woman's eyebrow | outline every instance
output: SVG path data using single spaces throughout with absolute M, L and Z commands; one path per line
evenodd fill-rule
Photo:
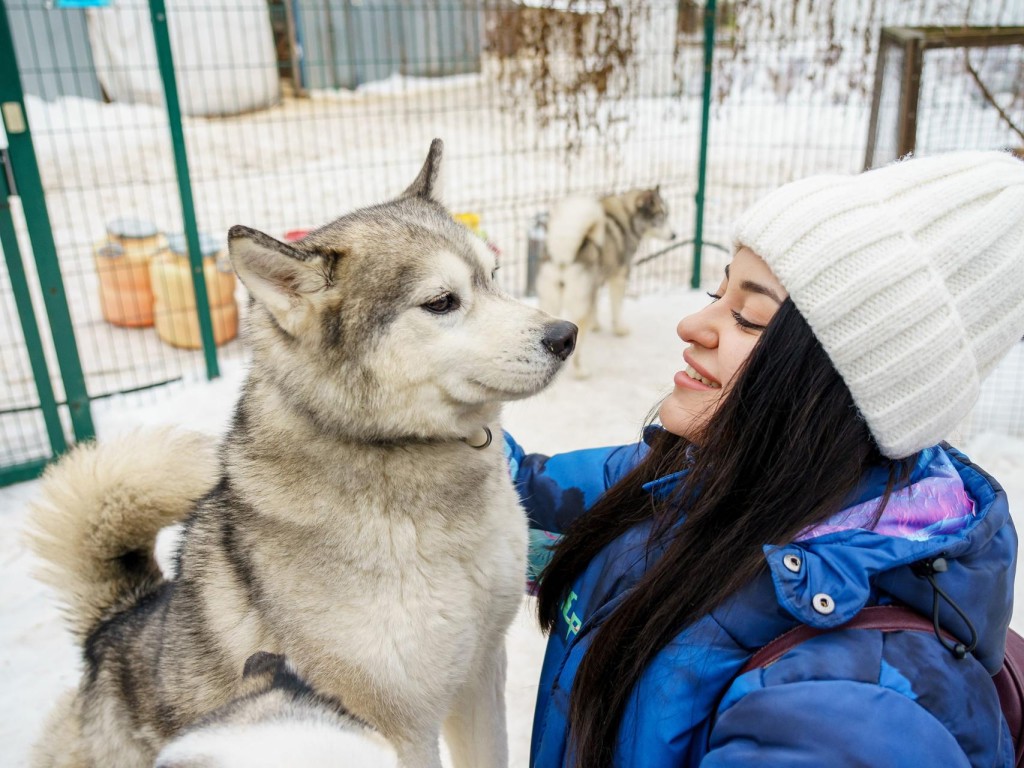
M 750 292 L 761 294 L 769 297 L 779 304 L 782 305 L 782 299 L 774 292 L 768 288 L 760 284 L 750 281 L 743 281 L 740 285 L 740 289 Z
M 762 285 L 752 281 L 746 280 L 739 285 L 740 289 L 746 291 L 761 294 L 767 296 L 772 299 L 777 303 L 781 305 L 783 301 L 774 291 Z M 726 280 L 729 280 L 729 266 L 726 265 L 725 270 Z

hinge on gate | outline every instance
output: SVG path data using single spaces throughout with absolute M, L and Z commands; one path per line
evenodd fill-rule
M 0 149 L 0 164 L 3 168 L 3 178 L 2 180 L 5 185 L 3 202 L 6 202 L 6 198 L 18 195 L 9 149 L 5 147 Z

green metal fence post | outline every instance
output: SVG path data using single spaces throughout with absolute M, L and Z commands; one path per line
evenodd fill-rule
M 698 185 L 695 197 L 696 207 L 694 233 L 694 246 L 691 282 L 691 287 L 699 289 L 701 281 L 701 264 L 703 241 L 703 228 L 706 182 L 707 153 L 709 133 L 713 59 L 715 35 L 716 0 L 707 0 L 704 11 L 704 60 L 702 100 L 702 116 L 698 171 Z
M 3 157 L 3 167 L 0 171 L 0 246 L 4 253 L 13 292 L 39 400 L 39 405 L 48 434 L 52 457 L 67 451 L 67 445 L 54 394 L 41 338 L 32 303 L 31 296 L 13 222 L 9 199 L 15 192 L 9 180 L 7 150 L 0 150 Z M 44 470 L 50 458 L 40 458 L 12 466 L 0 467 L 0 486 L 34 479 Z
M 196 306 L 208 377 L 212 379 L 219 376 L 219 367 L 206 282 L 191 185 L 187 155 L 181 119 L 181 113 L 164 0 L 150 0 L 149 4 L 158 62 L 164 88 L 182 209 L 183 227 L 188 247 Z
M 43 188 L 24 103 L 24 97 L 5 3 L 0 0 L 0 103 L 7 135 L 12 170 L 23 205 L 24 213 L 48 320 L 50 326 L 75 438 L 80 441 L 95 437 L 89 400 L 59 264 Z
M 0 175 L 0 246 L 3 250 L 28 355 L 51 448 L 52 454 L 56 455 L 66 451 L 67 445 L 54 394 L 38 325 L 32 303 L 31 296 L 11 213 L 10 198 L 14 193 L 8 180 L 6 150 L 0 150 L 3 160 Z

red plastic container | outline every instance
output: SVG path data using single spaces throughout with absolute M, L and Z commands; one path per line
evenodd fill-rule
M 295 230 L 290 230 L 284 233 L 283 239 L 287 242 L 295 242 L 303 238 L 313 230 L 309 229 L 293 229 Z

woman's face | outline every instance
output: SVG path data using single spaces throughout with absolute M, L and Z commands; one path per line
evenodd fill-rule
M 711 418 L 764 329 L 788 294 L 763 260 L 749 248 L 743 247 L 736 254 L 710 304 L 698 312 L 682 319 L 677 326 L 677 335 L 688 345 L 683 352 L 684 368 L 674 375 L 674 390 L 662 403 L 659 410 L 660 421 L 668 431 L 698 443 L 701 431 Z

